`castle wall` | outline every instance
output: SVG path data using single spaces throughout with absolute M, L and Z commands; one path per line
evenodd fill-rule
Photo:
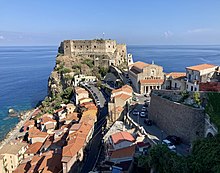
M 195 140 L 196 138 L 200 137 L 204 137 L 205 125 L 205 113 L 203 109 L 199 109 L 188 106 L 175 102 L 169 100 L 161 97 L 152 93 L 150 106 L 149 109 L 149 119 L 153 120 L 153 122 L 155 122 L 157 126 L 164 130 L 168 135 L 175 135 L 180 137 L 184 143 L 189 143 Z
M 61 43 L 61 45 L 59 49 L 64 55 L 71 56 L 84 55 L 82 56 L 94 59 L 94 64 L 97 66 L 102 66 L 107 67 L 112 64 L 117 66 L 126 61 L 127 61 L 127 52 L 126 45 L 124 44 L 117 44 L 115 40 L 108 40 L 97 39 L 93 40 L 65 40 L 65 41 Z

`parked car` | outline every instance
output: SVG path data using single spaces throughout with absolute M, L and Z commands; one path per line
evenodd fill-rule
M 170 141 L 175 145 L 179 145 L 181 142 L 181 141 L 180 137 L 178 137 L 174 135 L 170 135 L 165 138 Z
M 140 115 L 140 117 L 146 117 L 146 113 L 145 112 L 141 112 Z
M 166 145 L 170 150 L 175 151 L 176 149 L 175 145 L 170 141 L 166 139 L 165 138 L 162 142 L 162 144 Z
M 142 111 L 146 111 L 146 107 L 144 105 L 142 108 Z
M 148 126 L 152 126 L 153 123 L 152 120 L 150 120 L 146 118 L 144 121 L 144 123 Z
M 134 110 L 133 112 L 133 116 L 134 114 L 135 116 L 140 114 L 139 113 L 137 110 Z

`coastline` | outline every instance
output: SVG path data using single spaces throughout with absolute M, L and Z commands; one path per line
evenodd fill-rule
M 12 140 L 16 138 L 18 134 L 20 129 L 31 117 L 36 110 L 38 110 L 38 108 L 34 109 L 26 110 L 23 115 L 19 118 L 19 122 L 15 125 L 15 127 L 10 130 L 0 142 L 0 148 L 1 148 Z

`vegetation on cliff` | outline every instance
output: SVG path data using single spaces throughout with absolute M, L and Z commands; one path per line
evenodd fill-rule
M 152 148 L 150 150 L 148 155 L 146 156 L 140 156 L 138 160 L 138 165 L 143 168 L 147 171 L 149 171 L 149 168 L 153 168 L 156 172 L 163 173 L 199 173 L 203 172 L 212 173 L 220 172 L 220 163 L 219 165 L 220 157 L 220 144 L 219 146 L 220 140 L 220 135 L 211 138 L 207 138 L 195 141 L 193 145 L 192 151 L 190 155 L 185 157 L 186 156 L 180 156 L 175 153 L 171 151 L 164 145 L 156 145 Z
M 207 93 L 208 98 L 208 102 L 206 106 L 206 112 L 210 117 L 211 122 L 213 122 L 218 128 L 218 132 L 220 128 L 220 93 L 214 92 L 211 93 Z

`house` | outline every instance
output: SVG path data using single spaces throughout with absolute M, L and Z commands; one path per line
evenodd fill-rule
M 186 67 L 186 78 L 187 76 L 186 89 L 188 91 L 199 91 L 199 85 L 200 83 L 213 82 L 211 81 L 215 82 L 215 76 L 219 68 L 217 65 L 209 64 L 199 64 L 194 66 Z
M 79 104 L 87 103 L 88 102 L 92 102 L 94 101 L 90 98 L 83 98 L 79 99 Z
M 68 142 L 67 146 L 64 147 L 62 153 L 62 160 L 63 173 L 66 173 L 70 171 L 72 167 L 75 163 L 78 160 L 82 161 L 83 157 L 83 151 L 85 144 L 85 138 L 84 138 L 77 136 L 76 137 L 72 139 L 72 140 Z
M 28 131 L 30 127 L 31 128 L 34 127 L 35 123 L 35 121 L 33 120 L 28 120 L 28 122 L 27 120 L 23 126 L 23 128 L 24 132 Z
M 25 158 L 36 155 L 36 153 L 37 155 L 40 150 L 43 144 L 42 142 L 35 142 L 37 143 L 30 144 L 28 147 L 28 148 L 24 154 L 24 158 Z
M 165 85 L 164 88 L 170 90 L 180 90 L 182 91 L 186 89 L 186 73 L 184 72 L 173 72 L 166 74 L 166 80 L 164 84 Z
M 88 90 L 87 92 L 84 88 L 80 87 L 75 87 L 74 90 L 73 99 L 76 105 L 80 104 L 79 103 L 79 100 L 84 98 L 88 98 L 89 96 Z
M 50 134 L 52 134 L 55 128 L 56 128 L 57 123 L 58 122 L 49 116 L 43 116 L 40 120 L 41 127 L 41 131 L 42 131 L 46 132 L 45 131 Z
M 138 61 L 133 64 L 129 66 L 129 77 L 134 87 L 135 91 L 141 94 L 150 94 L 151 90 L 154 89 L 161 89 L 161 87 L 164 82 L 164 78 L 163 67 L 155 64 L 154 63 L 150 64 Z
M 117 120 L 122 118 L 123 114 L 122 114 L 125 108 L 126 104 L 130 104 L 132 99 L 133 93 L 132 87 L 128 85 L 125 85 L 118 89 L 116 89 L 112 91 L 110 100 L 108 104 L 109 117 L 109 121 L 111 122 L 115 122 Z
M 46 139 L 48 136 L 49 135 L 45 132 L 40 131 L 40 130 L 35 127 L 33 127 L 29 129 L 29 132 L 28 139 L 30 142 L 32 144 L 36 142 L 41 142 L 43 143 Z
M 133 160 L 133 155 L 134 157 L 136 145 L 134 143 L 134 145 L 122 148 L 112 151 L 108 158 L 109 161 L 117 163 L 128 161 Z
M 73 104 L 70 103 L 66 105 L 66 110 L 67 114 L 70 114 L 74 112 L 76 108 L 77 107 Z
M 58 109 L 54 111 L 55 116 L 59 117 L 59 118 L 61 121 L 65 118 L 67 113 L 66 109 L 66 105 L 65 107 Z
M 79 113 L 74 112 L 73 113 L 67 114 L 66 118 L 64 119 L 65 123 L 63 124 L 77 123 L 79 121 L 78 114 Z
M 53 152 L 54 151 L 49 151 L 40 155 L 36 155 L 32 157 L 30 157 L 24 160 L 17 168 L 14 172 L 14 173 L 27 172 L 39 172 L 46 173 L 44 172 L 51 173 L 58 173 L 62 171 L 61 156 L 61 154 Z
M 134 137 L 128 132 L 126 131 L 121 131 L 123 132 L 118 132 L 114 134 L 111 135 L 109 139 L 109 146 L 110 148 L 108 149 L 112 150 L 115 150 L 127 147 L 133 145 L 135 141 Z
M 28 144 L 23 142 L 21 142 L 17 141 L 13 143 L 9 143 L 3 146 L 0 150 L 0 173 L 4 173 L 7 172 L 11 173 L 16 169 L 19 164 L 24 158 L 24 154 L 28 147 Z
M 95 82 L 97 80 L 96 77 L 97 76 L 88 76 L 81 74 L 77 75 L 75 75 L 74 78 L 74 86 L 78 86 L 81 81 L 88 83 L 89 82 Z
M 85 122 L 82 122 L 78 124 L 75 124 L 70 128 L 69 133 L 68 139 L 70 140 L 76 138 L 74 137 L 79 136 L 85 138 L 85 141 L 87 144 L 92 137 L 94 130 L 94 126 L 90 124 Z
M 91 108 L 85 111 L 83 111 L 82 116 L 82 117 L 86 117 L 87 116 L 91 117 L 94 121 L 95 123 L 97 120 L 97 113 L 98 111 L 96 107 L 91 107 Z

